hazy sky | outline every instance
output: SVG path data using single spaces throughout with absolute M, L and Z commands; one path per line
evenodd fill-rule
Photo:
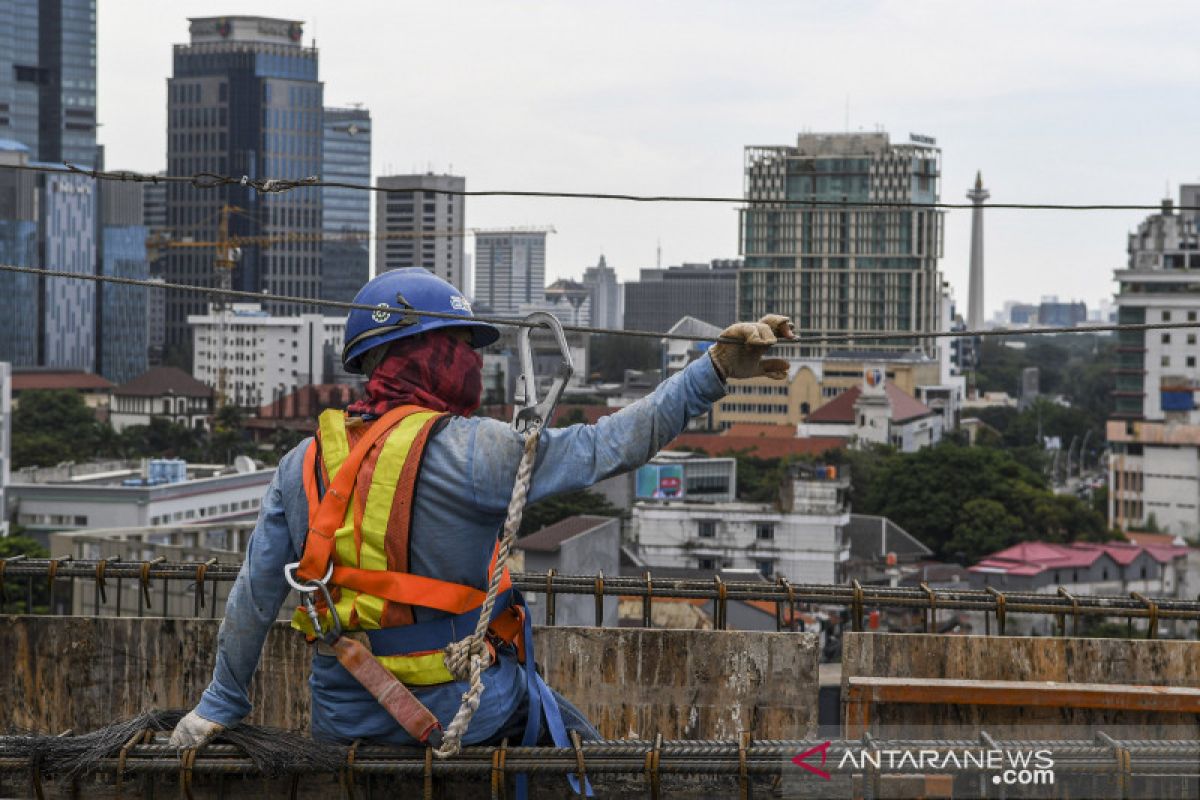
M 188 41 L 187 16 L 262 14 L 305 20 L 305 43 L 316 37 L 327 106 L 364 102 L 374 115 L 374 175 L 430 169 L 466 175 L 469 189 L 540 189 L 640 193 L 741 195 L 744 145 L 789 143 L 802 131 L 886 130 L 902 141 L 912 132 L 935 136 L 943 150 L 943 200 L 960 201 L 980 168 L 994 201 L 1156 203 L 1181 182 L 1200 181 L 1200 59 L 1195 2 L 976 2 L 972 0 L 837 2 L 495 2 L 210 2 L 206 0 L 99 0 L 99 133 L 111 168 L 157 170 L 165 167 L 165 91 L 173 44 Z M 664 265 L 737 255 L 737 216 L 732 206 L 678 204 L 651 206 L 610 201 L 469 199 L 468 226 L 554 224 L 548 247 L 548 275 L 576 277 L 602 253 L 625 279 L 653 263 L 661 239 Z M 1111 272 L 1124 262 L 1125 235 L 1143 216 L 1136 212 L 1028 212 L 995 210 L 987 215 L 986 298 L 989 313 L 1007 299 L 1033 300 L 1051 294 L 1093 302 L 1111 294 Z M 965 305 L 970 212 L 949 213 L 942 269 Z

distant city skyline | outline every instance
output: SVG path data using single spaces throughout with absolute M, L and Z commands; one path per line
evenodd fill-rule
M 520 18 L 503 5 L 486 3 L 330 6 L 299 0 L 286 6 L 288 17 L 305 21 L 305 45 L 316 37 L 330 106 L 364 102 L 375 120 L 374 174 L 427 170 L 464 175 L 474 189 L 553 189 L 741 196 L 743 146 L 785 141 L 799 130 L 916 132 L 935 136 L 943 152 L 944 198 L 960 198 L 982 168 L 994 202 L 1024 201 L 1157 203 L 1170 184 L 1192 180 L 1197 172 L 1188 134 L 1200 125 L 1200 109 L 1177 100 L 1196 89 L 1200 54 L 1189 38 L 1190 7 L 1184 3 L 1156 3 L 1154 15 L 1137 15 L 1114 3 L 1006 4 L 998 7 L 950 2 L 774 5 L 767 17 L 734 2 L 578 5 L 554 2 Z M 547 280 L 577 276 L 603 252 L 623 282 L 655 263 L 655 246 L 662 241 L 664 264 L 738 257 L 736 206 L 483 198 L 470 204 L 469 227 L 555 224 L 547 249 Z M 166 7 L 144 0 L 99 4 L 99 113 L 110 166 L 157 172 L 165 166 L 166 77 L 170 74 L 170 44 L 187 41 L 187 16 L 283 13 L 275 4 L 182 0 Z M 987 211 L 988 315 L 1007 298 L 1032 294 L 1111 299 L 1113 270 L 1125 259 L 1125 237 L 1143 219 L 1143 212 L 1033 212 Z M 947 214 L 943 270 L 961 304 L 967 300 L 970 211 Z M 685 7 L 686 35 L 674 35 Z M 756 41 L 749 54 L 734 43 Z

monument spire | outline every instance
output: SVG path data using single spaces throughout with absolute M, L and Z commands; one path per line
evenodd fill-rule
M 974 187 L 965 195 L 974 205 L 972 216 L 971 248 L 970 253 L 967 327 L 972 330 L 982 329 L 984 322 L 984 263 L 983 240 L 983 203 L 991 196 L 983 186 L 981 172 L 977 172 Z

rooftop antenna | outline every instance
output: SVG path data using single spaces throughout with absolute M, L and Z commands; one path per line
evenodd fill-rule
M 662 255 L 661 238 L 659 238 L 657 242 L 656 253 L 656 268 L 661 269 L 662 263 Z

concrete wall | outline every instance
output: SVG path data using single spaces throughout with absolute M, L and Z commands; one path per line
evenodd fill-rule
M 548 682 L 578 706 L 608 737 L 662 733 L 665 738 L 735 738 L 740 729 L 752 730 L 756 738 L 799 738 L 816 731 L 817 653 L 815 635 L 741 632 L 620 629 L 542 628 L 535 632 L 537 652 Z M 218 622 L 203 620 L 11 616 L 0 619 L 0 674 L 6 675 L 5 703 L 0 704 L 0 730 L 87 731 L 151 708 L 185 708 L 195 704 L 211 676 Z M 308 649 L 302 638 L 282 624 L 270 631 L 250 694 L 256 706 L 247 721 L 290 729 L 308 729 Z
M 613 518 L 607 522 L 562 542 L 557 552 L 525 551 L 525 571 L 545 572 L 552 568 L 562 575 L 599 574 L 613 576 L 620 575 L 620 546 L 621 522 L 619 518 Z M 595 625 L 595 598 L 590 595 L 557 594 L 555 606 L 555 624 L 559 626 Z M 546 595 L 541 592 L 527 592 L 526 596 L 534 625 L 540 625 L 546 622 Z M 617 627 L 619 597 L 609 596 L 603 600 L 602 624 L 606 627 Z
M 1035 681 L 1200 687 L 1200 641 L 1103 639 L 855 633 L 846 633 L 843 642 L 842 681 L 843 709 L 848 678 L 855 676 Z M 872 719 L 884 726 L 956 725 L 1001 727 L 1013 725 L 1038 735 L 1062 735 L 1064 725 L 1139 726 L 1137 738 L 1168 737 L 1185 725 L 1190 737 L 1200 734 L 1195 716 L 1081 709 L 1015 708 L 992 706 L 924 706 L 906 705 L 883 706 L 872 710 Z

